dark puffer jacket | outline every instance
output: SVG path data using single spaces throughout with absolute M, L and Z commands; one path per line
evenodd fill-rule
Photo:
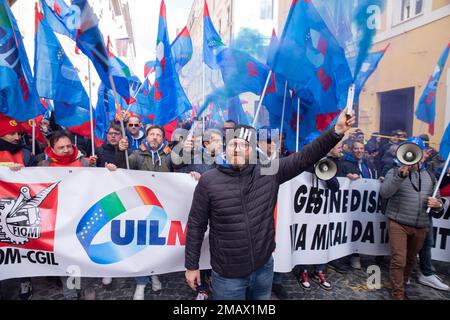
M 362 166 L 364 171 L 364 175 L 361 170 L 357 160 L 356 160 L 352 154 L 344 154 L 344 161 L 342 161 L 339 168 L 340 172 L 339 171 L 339 176 L 347 176 L 347 174 L 358 174 L 360 177 L 368 179 L 377 179 L 377 173 L 375 168 L 372 163 L 363 158 Z
M 209 223 L 210 231 L 211 264 L 213 270 L 223 277 L 232 278 L 244 277 L 249 275 L 267 262 L 275 248 L 274 210 L 280 185 L 302 173 L 305 169 L 314 164 L 326 155 L 343 137 L 331 131 L 314 141 L 300 152 L 279 160 L 279 169 L 276 175 L 261 175 L 261 165 L 250 165 L 240 170 L 233 169 L 222 165 L 203 174 L 196 188 L 188 221 L 185 257 L 185 267 L 189 270 L 198 270 L 200 254 L 203 239 Z

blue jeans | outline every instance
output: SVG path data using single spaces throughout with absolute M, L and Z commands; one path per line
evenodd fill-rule
M 431 252 L 434 240 L 433 233 L 432 219 L 430 219 L 430 228 L 428 232 L 424 242 L 422 248 L 419 252 L 420 264 L 420 269 L 423 275 L 426 276 L 430 276 L 434 274 L 433 269 L 432 271 Z
M 274 274 L 273 270 L 274 266 L 274 261 L 272 256 L 267 263 L 252 273 L 248 276 L 240 278 L 228 278 L 222 277 L 212 270 L 212 287 L 214 300 L 270 300 L 271 295 L 272 283 Z
M 136 285 L 147 285 L 149 282 L 149 276 L 143 276 L 141 277 L 136 277 L 135 279 Z
M 273 282 L 274 286 L 275 284 L 277 285 L 281 285 L 282 283 L 283 273 L 274 272 Z

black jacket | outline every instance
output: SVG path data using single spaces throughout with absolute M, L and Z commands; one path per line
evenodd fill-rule
M 346 154 L 345 156 L 344 154 L 344 159 L 340 164 L 340 169 L 339 176 L 347 176 L 347 174 L 357 174 L 364 178 L 371 179 L 376 179 L 378 178 L 376 169 L 375 168 L 373 164 L 365 159 L 363 159 L 363 164 L 367 169 L 366 174 L 364 174 L 364 176 L 359 167 L 358 161 L 350 154 Z
M 98 156 L 97 167 L 105 167 L 105 163 L 117 164 L 116 157 L 116 147 L 105 142 L 102 146 L 96 150 L 96 155 Z
M 330 131 L 317 139 L 300 152 L 279 160 L 279 171 L 274 175 L 261 175 L 261 165 L 250 165 L 240 170 L 235 169 L 221 165 L 203 174 L 196 188 L 188 220 L 185 257 L 185 267 L 189 270 L 199 270 L 199 260 L 203 239 L 209 223 L 210 230 L 209 234 L 212 269 L 220 275 L 229 278 L 236 278 L 248 276 L 267 262 L 275 248 L 275 236 L 274 213 L 279 187 L 283 183 L 295 177 L 324 157 L 339 141 L 342 137 Z

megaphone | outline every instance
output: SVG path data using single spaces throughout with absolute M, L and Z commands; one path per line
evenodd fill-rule
M 315 165 L 315 175 L 321 180 L 326 181 L 330 180 L 336 176 L 337 174 L 337 166 L 335 162 L 327 158 L 325 158 L 321 160 Z
M 421 147 L 417 144 L 409 142 L 405 142 L 400 145 L 396 153 L 396 156 L 398 160 L 401 164 L 410 166 L 418 163 L 422 160 L 423 156 L 423 152 Z

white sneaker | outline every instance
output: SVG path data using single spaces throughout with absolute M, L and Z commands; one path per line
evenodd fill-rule
M 162 289 L 162 285 L 160 281 L 158 276 L 157 275 L 153 275 L 151 276 L 152 290 L 155 292 L 160 291 Z
M 437 275 L 425 276 L 422 274 L 421 274 L 418 279 L 419 283 L 430 287 L 439 290 L 447 291 L 449 290 L 449 286 L 443 283 L 442 280 Z
M 351 256 L 351 258 L 350 259 L 352 268 L 360 270 L 362 268 L 360 260 L 360 256 Z
M 410 278 L 408 278 L 405 284 L 408 285 L 412 284 L 411 283 Z
M 107 286 L 111 284 L 112 282 L 112 278 L 108 277 L 104 277 L 103 279 L 102 277 L 102 281 L 103 285 Z
M 145 289 L 146 285 L 136 285 L 135 294 L 134 292 L 133 300 L 144 300 L 145 294 Z
M 208 300 L 208 293 L 204 291 L 200 291 L 197 296 L 196 299 L 197 300 Z

